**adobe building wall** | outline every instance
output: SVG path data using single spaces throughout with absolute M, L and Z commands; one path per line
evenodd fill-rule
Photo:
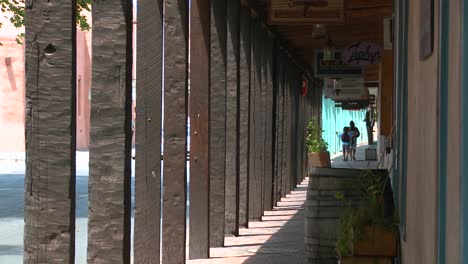
M 90 139 L 89 135 L 90 129 L 90 93 L 92 76 L 91 75 L 91 45 L 88 45 L 89 41 L 86 36 L 90 35 L 78 30 L 77 33 L 77 59 L 78 57 L 77 63 L 77 112 L 76 116 L 77 120 L 77 129 L 76 133 L 77 137 L 77 144 L 76 148 L 79 150 L 85 150 L 88 148 Z
M 434 52 L 429 58 L 423 61 L 419 60 L 419 39 L 420 19 L 419 14 L 420 0 L 410 2 L 409 18 L 408 69 L 408 149 L 406 230 L 407 234 L 406 241 L 402 241 L 403 257 L 403 263 L 437 263 L 437 214 L 440 207 L 437 203 L 438 187 L 438 141 L 439 73 L 439 7 L 436 3 L 434 21 L 435 31 Z M 461 126 L 461 40 L 460 31 L 461 19 L 460 15 L 461 5 L 461 0 L 450 1 L 449 30 L 449 51 L 448 124 L 447 180 L 446 223 L 446 263 L 460 263 L 460 245 L 461 241 L 460 232 L 460 213 L 461 209 L 460 186 L 461 174 L 460 170 Z
M 433 264 L 437 263 L 437 211 L 438 127 L 438 45 L 439 28 L 438 24 L 439 8 L 435 3 L 434 26 L 434 50 L 431 56 L 422 62 L 419 58 L 420 44 L 420 0 L 409 0 L 408 49 L 408 140 L 406 218 L 406 241 L 402 241 L 403 263 L 418 263 Z
M 15 40 L 19 31 L 1 15 L 0 20 L 3 25 L 0 31 L 0 41 L 2 45 L 0 48 L 0 152 L 15 152 L 24 150 L 24 111 L 25 107 L 24 98 L 25 92 L 24 88 L 25 84 L 24 71 L 24 47 L 17 44 Z
M 3 45 L 0 49 L 0 152 L 21 152 L 25 150 L 25 134 L 24 129 L 25 115 L 24 111 L 25 107 L 25 88 L 24 45 L 20 45 L 16 43 L 15 39 L 24 29 L 15 28 L 7 19 L 2 16 L 0 21 L 3 25 L 0 31 L 0 41 Z M 77 149 L 82 150 L 87 149 L 89 144 L 89 98 L 88 94 L 91 86 L 91 46 L 89 45 L 91 38 L 91 32 L 84 32 L 77 29 L 77 139 Z
M 16 36 L 25 29 L 16 29 L 7 19 L 1 16 L 0 21 L 3 25 L 0 31 L 0 42 L 4 45 L 0 47 L 0 152 L 23 152 L 25 149 L 24 135 L 25 83 L 24 52 L 24 45 L 18 45 L 15 40 Z M 84 32 L 78 29 L 76 37 L 77 47 L 77 128 L 76 134 L 77 136 L 77 150 L 87 150 L 89 146 L 90 136 L 90 91 L 92 83 L 92 76 L 91 72 L 92 58 L 91 31 Z M 132 73 L 133 81 L 136 77 L 135 67 L 136 41 L 136 21 L 134 21 L 133 28 L 133 53 L 134 57 Z M 85 14 L 90 24 L 92 23 L 90 14 Z M 135 111 L 132 112 L 133 120 L 135 119 Z M 6 62 L 6 57 L 10 58 L 8 64 Z M 135 109 L 135 97 L 133 103 L 133 109 Z M 133 144 L 135 141 L 135 136 L 133 136 Z M 135 9 L 134 11 L 134 17 L 136 17 Z

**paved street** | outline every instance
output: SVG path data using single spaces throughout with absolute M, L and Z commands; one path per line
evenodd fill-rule
M 24 205 L 23 207 L 24 195 L 24 173 L 25 167 L 24 158 L 24 154 L 20 153 L 16 154 L 11 154 L 2 153 L 0 156 L 0 264 L 15 264 L 22 263 L 23 249 Z M 77 216 L 76 223 L 76 264 L 86 264 L 87 226 L 88 200 L 88 152 L 77 152 L 77 169 L 76 192 L 77 201 L 76 212 Z M 132 194 L 134 187 L 134 179 L 132 176 Z M 132 205 L 134 204 L 132 196 Z

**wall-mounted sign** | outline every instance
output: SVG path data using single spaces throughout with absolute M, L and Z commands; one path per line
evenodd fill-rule
M 326 98 L 329 98 L 335 101 L 361 100 L 368 100 L 369 96 L 369 91 L 364 85 L 363 78 L 344 78 L 340 79 L 328 78 L 324 78 L 324 94 Z
M 272 24 L 308 23 L 344 23 L 344 0 L 271 0 L 269 7 L 269 23 Z
M 371 64 L 375 64 L 380 63 L 382 56 L 382 47 L 376 44 L 367 42 L 356 42 L 349 45 L 343 50 L 343 54 L 342 58 L 345 64 L 361 67 Z
M 362 68 L 346 64 L 342 58 L 342 51 L 335 51 L 335 60 L 330 60 L 324 61 L 324 54 L 322 50 L 317 50 L 315 53 L 314 69 L 316 77 L 358 77 L 362 76 L 363 72 Z

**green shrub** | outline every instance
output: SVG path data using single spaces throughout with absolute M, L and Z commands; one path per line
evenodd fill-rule
M 317 121 L 313 119 L 308 123 L 307 134 L 306 143 L 309 154 L 311 152 L 318 152 L 327 151 L 328 145 L 328 144 L 322 137 L 322 132 L 324 132 L 320 127 Z
M 359 206 L 353 206 L 349 200 L 341 193 L 336 193 L 335 197 L 344 203 L 344 209 L 339 219 L 337 230 L 337 234 L 336 253 L 340 256 L 349 256 L 353 255 L 353 247 L 356 242 L 361 239 L 364 226 L 372 226 L 396 232 L 398 228 L 399 221 L 395 211 L 392 216 L 386 216 L 384 211 L 383 202 L 383 197 L 387 182 L 387 179 L 369 170 L 365 170 L 360 176 L 360 186 L 358 186 L 361 194 Z

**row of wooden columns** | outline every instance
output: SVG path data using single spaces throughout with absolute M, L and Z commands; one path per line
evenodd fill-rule
M 238 1 L 216 0 L 192 0 L 190 9 L 186 0 L 140 0 L 138 4 L 137 55 L 137 100 L 134 259 L 136 263 L 184 263 L 186 258 L 186 205 L 189 200 L 189 258 L 207 258 L 211 247 L 223 247 L 225 236 L 239 235 L 239 228 L 248 227 L 249 221 L 260 221 L 265 210 L 270 210 L 307 175 L 305 137 L 307 122 L 312 116 L 320 117 L 321 93 L 320 89 L 310 89 L 306 96 L 301 96 L 301 81 L 308 76 L 292 59 L 278 39 L 247 6 Z M 40 2 L 27 6 L 26 23 L 27 115 L 26 119 L 27 161 L 25 200 L 25 263 L 73 263 L 75 243 L 75 194 L 76 88 L 75 1 L 55 1 L 50 3 Z M 88 263 L 130 263 L 131 203 L 131 116 L 132 14 L 130 1 L 116 1 L 112 3 L 93 1 L 93 69 L 89 190 Z M 187 141 L 187 118 L 190 122 L 190 147 Z M 58 15 L 44 17 L 44 8 Z M 164 137 L 163 156 L 159 150 Z M 187 151 L 191 162 L 186 166 Z M 186 175 L 190 171 L 189 185 Z

